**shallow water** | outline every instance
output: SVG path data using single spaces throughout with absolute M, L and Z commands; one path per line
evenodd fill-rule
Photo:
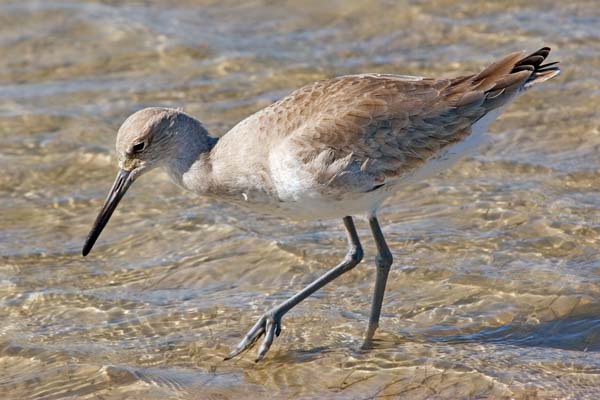
M 314 398 L 337 399 L 400 398 L 598 398 L 600 394 L 600 157 L 600 13 L 595 1 L 434 2 L 253 2 L 172 0 L 168 1 L 40 1 L 1 2 L 0 8 L 0 255 L 0 397 L 5 399 L 120 398 L 161 399 Z M 298 223 L 262 216 L 180 192 L 161 172 L 145 176 L 127 195 L 90 256 L 81 258 L 81 245 L 116 173 L 113 149 L 116 129 L 128 114 L 147 105 L 180 106 L 200 119 L 218 136 L 242 118 L 305 83 L 331 76 L 364 71 L 443 76 L 476 71 L 495 57 L 520 49 L 534 50 L 544 45 L 553 47 L 553 58 L 562 61 L 563 75 L 518 99 L 492 127 L 492 141 L 448 172 L 392 198 L 379 214 L 396 261 L 390 276 L 379 333 L 373 349 L 361 350 L 374 278 L 374 245 L 364 221 L 358 224 L 367 255 L 361 265 L 293 310 L 283 319 L 284 330 L 263 362 L 254 365 L 251 353 L 227 363 L 221 360 L 265 309 L 291 295 L 342 258 L 345 250 L 341 221 Z

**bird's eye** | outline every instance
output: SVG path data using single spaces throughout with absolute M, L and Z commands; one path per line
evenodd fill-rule
M 145 142 L 143 141 L 133 145 L 131 149 L 132 153 L 138 153 L 144 150 L 145 146 Z

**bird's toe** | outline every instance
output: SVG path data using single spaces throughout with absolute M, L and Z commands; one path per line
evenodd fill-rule
M 253 347 L 260 337 L 264 335 L 263 340 L 257 354 L 255 361 L 257 362 L 264 358 L 271 346 L 275 337 L 280 335 L 281 331 L 281 317 L 276 312 L 267 312 L 260 318 L 244 337 L 232 352 L 225 357 L 225 361 L 237 356 L 243 352 Z
M 273 342 L 275 336 L 279 336 L 280 332 L 281 332 L 280 323 L 272 318 L 268 318 L 266 321 L 265 336 L 257 354 L 257 358 L 254 360 L 257 362 L 264 358 L 264 357 L 270 348 Z

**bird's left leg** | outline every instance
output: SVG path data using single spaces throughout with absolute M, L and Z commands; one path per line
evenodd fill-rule
M 275 337 L 279 335 L 281 331 L 281 318 L 296 305 L 316 291 L 346 272 L 352 269 L 362 260 L 363 252 L 352 218 L 349 216 L 342 218 L 347 232 L 349 249 L 343 261 L 335 267 L 310 284 L 301 291 L 281 304 L 266 312 L 250 330 L 238 345 L 224 360 L 230 359 L 253 346 L 260 337 L 264 335 L 263 341 L 259 349 L 256 361 L 261 360 L 269 349 Z
M 371 341 L 378 326 L 386 284 L 390 268 L 393 262 L 393 257 L 388 247 L 376 217 L 372 216 L 369 220 L 370 227 L 377 247 L 376 266 L 376 282 L 372 302 L 370 319 L 365 339 L 367 343 Z

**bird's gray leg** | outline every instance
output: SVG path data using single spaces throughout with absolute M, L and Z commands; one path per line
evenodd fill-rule
M 343 222 L 346 229 L 349 247 L 348 251 L 343 261 L 335 267 L 311 283 L 295 295 L 279 305 L 271 309 L 264 314 L 250 330 L 238 345 L 225 359 L 230 359 L 253 346 L 256 341 L 264 334 L 264 339 L 258 351 L 256 361 L 261 360 L 265 355 L 269 349 L 275 336 L 279 336 L 281 329 L 281 318 L 295 306 L 313 293 L 338 277 L 356 266 L 363 259 L 363 251 L 351 216 L 343 217 Z
M 378 326 L 388 275 L 393 261 L 392 255 L 388 247 L 378 221 L 374 215 L 369 220 L 370 227 L 375 240 L 377 249 L 376 264 L 377 271 L 375 287 L 372 302 L 370 319 L 366 335 L 366 343 L 370 342 L 373 337 Z

